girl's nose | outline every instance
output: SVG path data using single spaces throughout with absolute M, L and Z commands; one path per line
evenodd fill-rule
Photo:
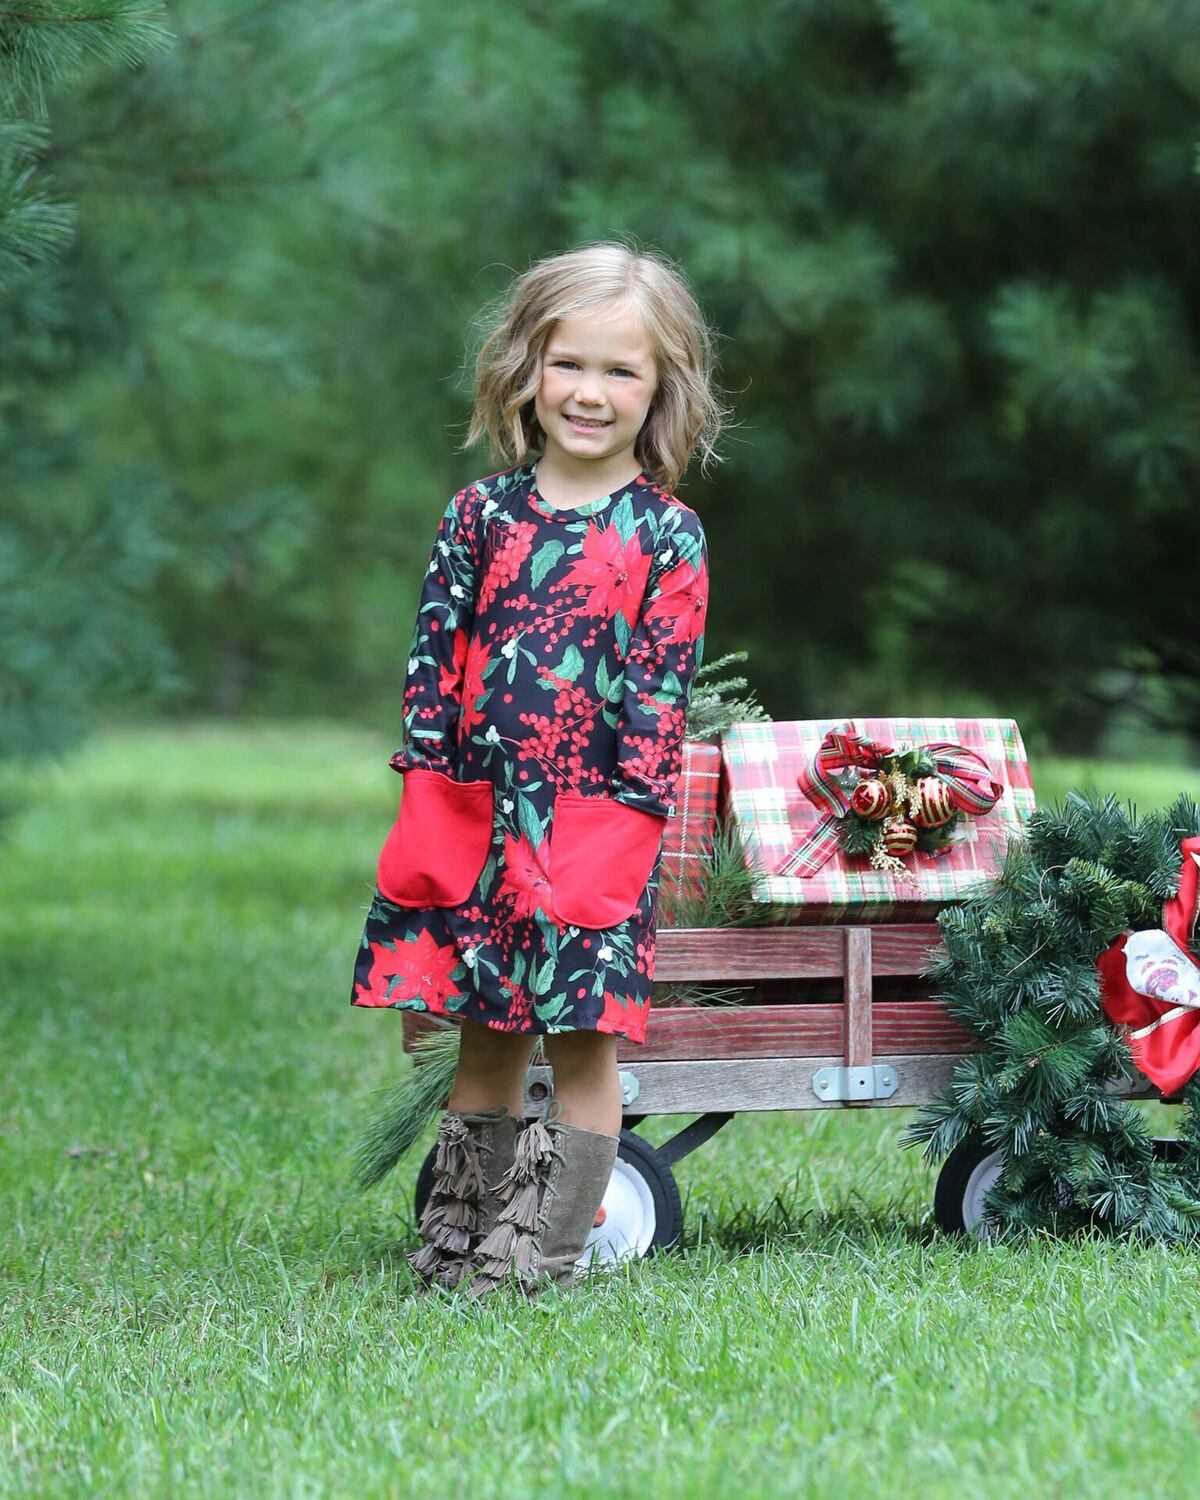
M 598 383 L 595 379 L 588 379 L 580 382 L 577 388 L 575 399 L 582 404 L 599 404 L 603 399 Z

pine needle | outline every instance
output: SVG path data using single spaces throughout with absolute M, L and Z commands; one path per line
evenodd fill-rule
M 411 1148 L 435 1114 L 447 1105 L 457 1065 L 459 1045 L 458 1028 L 413 1041 L 413 1065 L 401 1082 L 378 1092 L 384 1097 L 380 1112 L 366 1127 L 355 1152 L 353 1182 L 363 1192 L 382 1181 Z

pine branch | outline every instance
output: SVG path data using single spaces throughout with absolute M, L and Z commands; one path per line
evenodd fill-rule
M 40 117 L 46 114 L 48 92 L 79 75 L 90 60 L 133 66 L 173 43 L 173 36 L 167 24 L 165 6 L 156 0 L 107 0 L 104 4 L 78 5 L 66 11 L 53 0 L 24 0 L 22 6 L 0 9 L 0 56 L 5 60 L 0 75 L 0 97 L 11 114 L 31 110 Z
M 435 1113 L 444 1108 L 449 1098 L 457 1065 L 459 1042 L 458 1029 L 439 1031 L 413 1043 L 413 1064 L 400 1083 L 384 1091 L 380 1112 L 368 1125 L 356 1149 L 353 1180 L 362 1191 L 373 1187 L 391 1172 L 420 1136 Z

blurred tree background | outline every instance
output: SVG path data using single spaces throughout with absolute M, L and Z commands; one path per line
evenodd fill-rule
M 1188 599 L 1200 538 L 1200 217 L 1194 159 L 1200 127 L 1200 0 L 639 0 L 508 0 L 182 0 L 169 4 L 28 1 L 0 15 L 6 122 L 0 126 L 0 686 L 6 749 L 70 738 L 92 710 L 336 715 L 398 728 L 405 653 L 437 516 L 454 489 L 497 466 L 486 453 L 459 451 L 470 397 L 461 372 L 473 319 L 529 259 L 591 239 L 629 235 L 680 260 L 721 333 L 722 379 L 737 411 L 720 469 L 680 489 L 706 522 L 712 555 L 711 654 L 745 647 L 751 682 L 771 714 L 1012 712 L 1032 738 L 1067 753 L 1094 753 L 1122 725 L 1191 742 L 1200 737 L 1200 637 Z

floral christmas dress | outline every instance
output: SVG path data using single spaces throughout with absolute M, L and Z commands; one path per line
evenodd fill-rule
M 659 865 L 666 818 L 674 811 L 689 694 L 702 657 L 708 586 L 706 539 L 697 514 L 642 473 L 630 485 L 586 505 L 556 510 L 539 497 L 532 463 L 473 483 L 456 495 L 444 511 L 423 588 L 404 692 L 404 745 L 389 762 L 405 778 L 399 814 L 382 851 L 354 977 L 352 1004 L 436 1012 L 518 1032 L 601 1031 L 643 1041 L 653 980 Z

